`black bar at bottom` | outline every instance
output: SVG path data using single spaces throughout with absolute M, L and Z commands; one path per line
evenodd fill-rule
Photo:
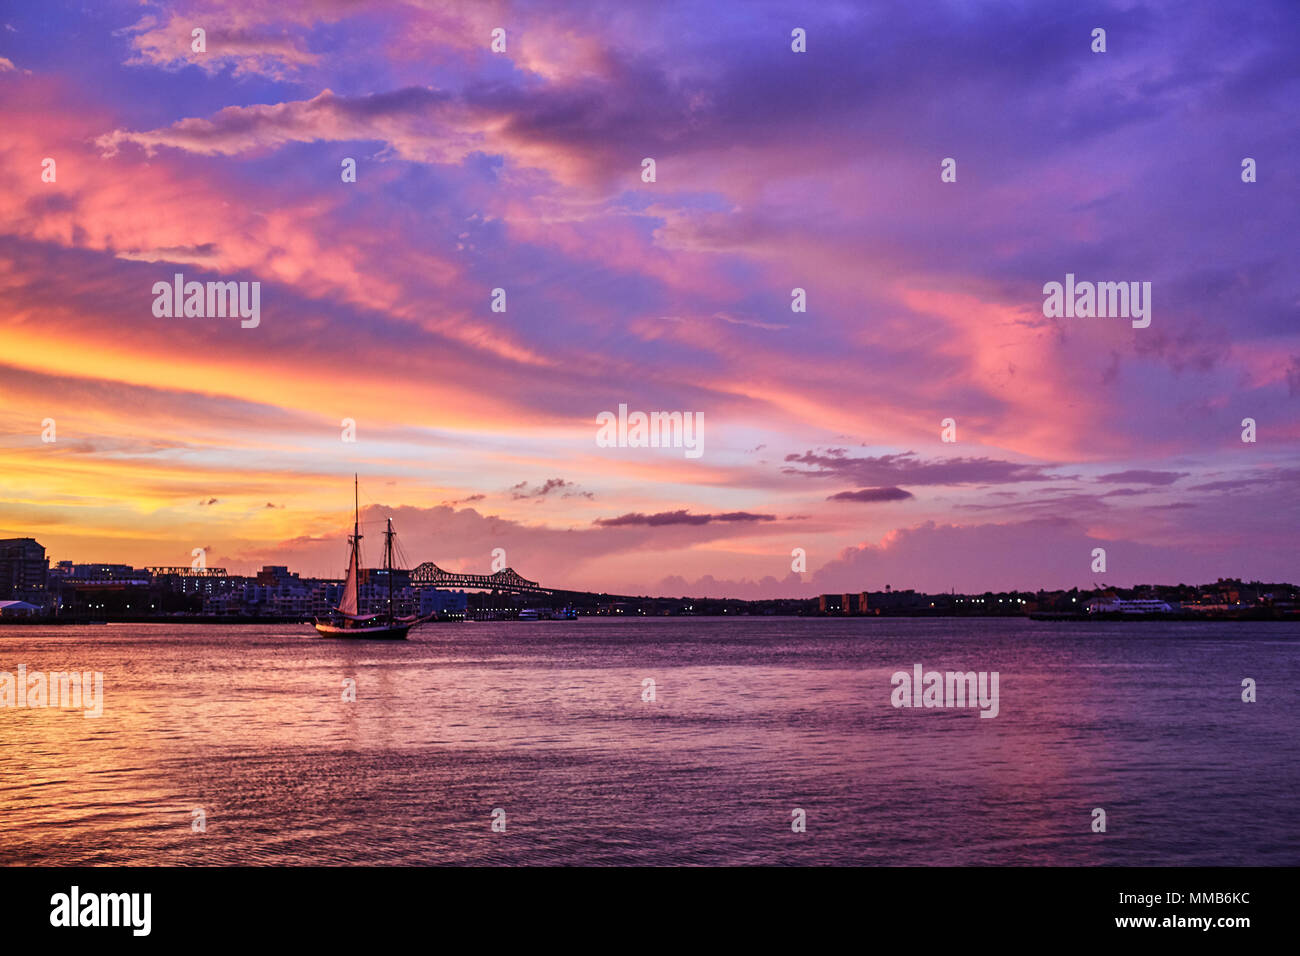
M 774 934 L 809 943 L 846 932 L 861 940 L 905 943 L 1040 940 L 1045 931 L 1054 937 L 1184 943 L 1197 938 L 1220 945 L 1255 939 L 1254 933 L 1283 931 L 1294 870 L 1278 868 L 1007 868 L 849 869 L 821 868 L 547 869 L 303 868 L 4 868 L 0 870 L 0 923 L 6 944 L 29 938 L 83 942 L 114 939 L 123 944 L 228 943 L 398 943 L 405 938 L 457 945 L 563 939 L 666 945 L 689 925 L 692 940 L 753 938 L 771 944 Z M 118 926 L 71 926 L 71 922 L 113 922 Z M 73 886 L 79 907 L 73 919 Z

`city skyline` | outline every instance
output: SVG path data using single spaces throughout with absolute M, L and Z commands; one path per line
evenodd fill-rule
M 350 585 L 359 609 L 434 620 L 573 619 L 586 615 L 609 616 L 809 615 L 826 616 L 1018 616 L 1054 621 L 1113 618 L 1163 620 L 1295 620 L 1298 594 L 1296 584 L 1223 578 L 1203 583 L 1146 582 L 1132 589 L 1104 583 L 1081 589 L 1012 589 L 995 593 L 924 592 L 906 588 L 823 594 L 814 597 L 772 596 L 756 601 L 683 595 L 594 593 L 566 587 L 565 581 L 532 581 L 513 568 L 501 567 L 486 575 L 451 572 L 428 561 L 412 567 L 358 565 L 357 575 L 346 579 L 305 576 L 287 566 L 264 566 L 254 575 L 231 574 L 228 569 L 204 566 L 202 554 L 189 566 L 137 568 L 119 563 L 50 562 L 43 546 L 33 538 L 0 539 L 0 620 L 23 622 L 34 617 L 76 625 L 97 620 L 181 620 L 217 623 L 276 621 L 299 622 L 335 611 Z
M 354 471 L 361 475 L 363 523 L 393 518 L 412 562 L 486 574 L 497 548 L 520 573 L 584 590 L 754 599 L 895 588 L 974 592 L 1225 578 L 1294 581 L 1300 471 L 1300 280 L 1294 267 L 1299 129 L 1275 122 L 1296 96 L 1298 24 L 1281 1 L 1232 13 L 1170 3 L 1081 11 L 946 5 L 947 16 L 913 10 L 807 10 L 798 5 L 594 4 L 578 12 L 492 2 L 448 11 L 414 3 L 286 5 L 256 2 L 14 9 L 0 17 L 0 169 L 0 537 L 36 537 L 54 560 L 188 566 L 194 547 L 234 575 L 283 564 L 310 576 L 341 577 Z M 155 285 L 184 281 L 258 283 L 259 319 L 159 315 Z M 625 408 L 701 422 L 702 452 L 601 443 L 601 418 Z M 1044 285 L 1078 281 L 1141 288 L 1145 318 L 1049 309 Z M 1096 27 L 1107 29 L 1107 52 L 1089 49 Z M 792 50 L 791 29 L 807 31 L 806 53 Z

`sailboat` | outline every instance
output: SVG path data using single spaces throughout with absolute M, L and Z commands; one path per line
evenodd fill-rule
M 390 518 L 386 521 L 384 567 L 388 581 L 389 597 L 386 611 L 379 614 L 359 615 L 359 549 L 362 536 L 359 530 L 359 502 L 356 478 L 354 474 L 354 530 L 349 539 L 350 557 L 343 593 L 332 620 L 315 619 L 315 629 L 321 637 L 362 639 L 405 640 L 411 628 L 432 619 L 436 615 L 400 617 L 394 615 L 393 587 L 394 569 L 393 543 L 395 535 Z

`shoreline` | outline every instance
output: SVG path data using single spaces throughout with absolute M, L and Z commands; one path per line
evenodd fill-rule
M 572 623 L 577 620 L 618 621 L 696 618 L 721 619 L 756 618 L 787 618 L 792 620 L 913 619 L 975 620 L 1004 619 L 1059 623 L 1117 622 L 1300 622 L 1300 610 L 1256 608 L 1233 613 L 1198 613 L 1194 612 L 1150 613 L 1103 612 L 1078 614 L 1069 612 L 1034 612 L 1026 614 L 1000 614 L 895 613 L 857 615 L 702 614 L 682 615 L 583 615 L 575 619 L 520 619 L 516 618 L 436 620 L 426 624 L 443 626 L 475 623 L 508 623 L 533 624 Z M 104 619 L 34 618 L 0 618 L 0 627 L 49 627 L 142 624 L 170 624 L 243 626 L 297 624 L 310 626 L 314 621 L 295 616 L 229 617 L 203 615 L 180 617 L 131 617 Z

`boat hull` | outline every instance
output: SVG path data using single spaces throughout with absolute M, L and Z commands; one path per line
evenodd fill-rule
M 342 626 L 317 620 L 314 625 L 319 636 L 326 638 L 380 640 L 406 640 L 409 631 L 413 624 L 386 624 L 371 626 Z

